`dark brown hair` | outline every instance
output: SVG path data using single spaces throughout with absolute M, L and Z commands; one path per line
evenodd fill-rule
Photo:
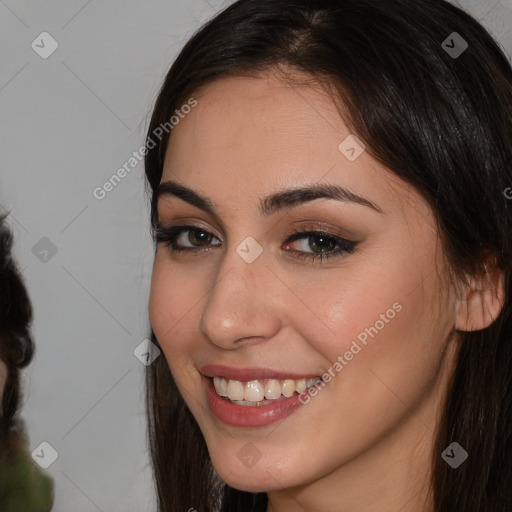
M 20 383 L 20 370 L 28 365 L 32 359 L 34 351 L 34 344 L 29 330 L 32 317 L 32 308 L 27 291 L 20 273 L 11 253 L 13 240 L 11 232 L 6 222 L 7 215 L 1 215 L 0 220 L 0 359 L 6 364 L 7 374 L 1 399 L 0 418 L 0 454 L 2 458 L 9 458 L 17 451 L 23 442 L 21 421 L 17 416 L 21 396 Z
M 461 347 L 432 453 L 434 512 L 510 512 L 512 505 L 512 330 L 510 287 L 512 256 L 512 204 L 503 193 L 512 183 L 512 71 L 509 62 L 488 32 L 466 12 L 442 0 L 239 0 L 211 19 L 188 41 L 169 70 L 156 101 L 148 132 L 148 143 L 156 129 L 202 87 L 220 78 L 236 74 L 254 74 L 277 66 L 331 86 L 333 97 L 343 108 L 345 123 L 365 144 L 370 154 L 418 191 L 431 206 L 454 277 L 480 272 L 486 255 L 493 254 L 505 277 L 505 301 L 500 316 L 485 330 L 459 333 Z M 266 494 L 254 494 L 230 488 L 216 477 L 202 434 L 176 386 L 164 357 L 159 357 L 147 370 L 147 399 L 148 433 L 160 512 L 176 512 L 193 508 L 202 511 L 235 511 L 266 510 Z M 145 157 L 146 178 L 152 193 L 151 227 L 159 224 L 154 193 L 162 177 L 164 158 L 169 136 L 165 135 Z M 467 461 L 455 470 L 441 460 L 442 451 L 455 440 L 470 453 Z M 441 44 L 455 31 L 468 43 L 468 49 L 455 58 Z

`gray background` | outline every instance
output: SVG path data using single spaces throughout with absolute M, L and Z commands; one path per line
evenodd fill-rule
M 46 440 L 59 454 L 47 471 L 56 482 L 55 512 L 115 512 L 156 511 L 155 498 L 146 448 L 143 377 L 145 367 L 132 353 L 149 332 L 147 309 L 153 252 L 148 227 L 148 201 L 145 195 L 142 162 L 137 165 L 102 201 L 95 198 L 92 191 L 110 178 L 141 147 L 150 110 L 164 75 L 188 36 L 230 0 L 147 1 L 95 0 L 40 1 L 0 0 L 0 155 L 0 205 L 11 212 L 9 223 L 15 234 L 15 252 L 29 288 L 34 307 L 33 331 L 37 346 L 34 361 L 24 374 L 25 401 L 22 415 L 27 424 L 31 451 Z M 458 4 L 477 17 L 497 38 L 510 56 L 512 52 L 512 0 L 495 1 L 463 0 Z M 46 30 L 60 45 L 52 55 L 43 60 L 30 46 Z

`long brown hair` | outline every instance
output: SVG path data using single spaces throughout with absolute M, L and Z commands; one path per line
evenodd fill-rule
M 151 217 L 153 229 L 159 224 L 154 193 L 161 179 L 170 130 L 160 138 L 154 134 L 201 87 L 230 74 L 254 74 L 274 66 L 296 70 L 329 87 L 349 127 L 365 143 L 369 153 L 416 189 L 432 207 L 454 277 L 480 271 L 485 254 L 494 254 L 505 278 L 505 302 L 499 318 L 485 330 L 460 333 L 461 348 L 432 452 L 434 512 L 510 512 L 512 506 L 512 328 L 510 288 L 512 257 L 512 203 L 504 193 L 512 184 L 512 70 L 506 57 L 488 32 L 467 13 L 443 0 L 239 0 L 208 21 L 185 45 L 168 72 L 158 96 L 148 130 L 145 172 L 152 196 Z M 253 494 L 233 489 L 219 480 L 212 466 L 203 437 L 174 382 L 165 358 L 160 356 L 147 370 L 147 401 L 148 433 L 160 512 L 176 512 L 193 508 L 202 511 L 265 511 L 267 500 L 265 493 Z M 440 456 L 454 440 L 467 449 L 470 458 L 455 471 Z M 450 54 L 442 44 L 454 31 L 469 44 L 461 55 Z M 159 344 L 152 331 L 152 342 Z

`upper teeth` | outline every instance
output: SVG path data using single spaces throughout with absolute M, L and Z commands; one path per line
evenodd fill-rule
M 214 377 L 213 382 L 217 393 L 221 396 L 227 397 L 231 400 L 236 401 L 246 400 L 244 401 L 258 402 L 264 399 L 276 399 L 283 395 L 290 398 L 294 392 L 301 393 L 322 379 L 320 378 L 314 378 L 307 381 L 304 379 L 295 380 L 291 379 L 279 380 L 275 379 L 263 380 L 252 380 L 245 383 L 237 380 L 226 379 L 221 377 Z

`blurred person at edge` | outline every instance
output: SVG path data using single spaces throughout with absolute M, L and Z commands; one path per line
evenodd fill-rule
M 0 395 L 1 399 L 0 414 L 0 512 L 47 512 L 52 509 L 54 498 L 54 483 L 52 478 L 43 473 L 32 459 L 28 449 L 28 440 L 23 422 L 19 415 L 21 396 L 20 371 L 31 362 L 34 352 L 34 344 L 29 329 L 32 318 L 32 308 L 28 294 L 19 271 L 11 253 L 12 243 L 12 235 L 6 223 L 6 216 L 0 216 Z

